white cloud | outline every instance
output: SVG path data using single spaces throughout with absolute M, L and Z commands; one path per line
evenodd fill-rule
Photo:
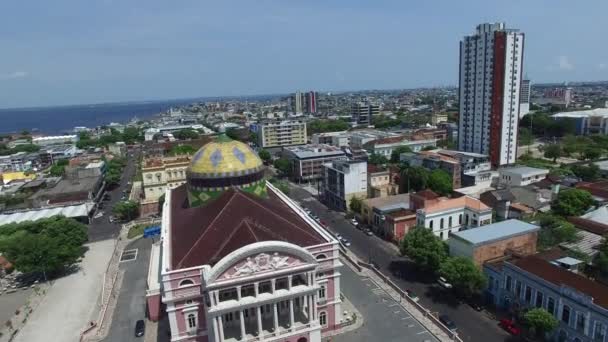
M 574 67 L 567 56 L 559 56 L 558 59 L 558 69 L 561 70 L 572 70 Z
M 6 80 L 17 79 L 23 78 L 28 76 L 28 73 L 23 71 L 16 71 L 8 74 L 0 75 L 0 79 Z

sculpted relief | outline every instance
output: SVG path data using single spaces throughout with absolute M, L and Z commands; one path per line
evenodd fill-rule
M 273 270 L 288 267 L 298 262 L 297 260 L 290 261 L 288 256 L 282 256 L 277 253 L 273 253 L 272 255 L 264 253 L 260 253 L 254 257 L 248 257 L 245 262 L 233 267 L 233 272 L 227 272 L 224 277 L 227 278 L 249 275 L 260 272 Z

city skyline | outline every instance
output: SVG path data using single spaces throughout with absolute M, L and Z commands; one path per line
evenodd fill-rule
M 533 3 L 491 3 L 476 1 L 455 4 L 441 1 L 418 4 L 403 4 L 393 1 L 334 3 L 309 2 L 296 4 L 269 1 L 261 5 L 243 2 L 205 4 L 195 1 L 180 2 L 178 7 L 158 1 L 147 2 L 145 8 L 109 0 L 85 5 L 77 2 L 61 1 L 51 8 L 21 3 L 0 4 L 0 18 L 9 29 L 0 33 L 5 45 L 3 58 L 0 62 L 0 108 L 26 107 L 203 97 L 289 93 L 302 89 L 345 91 L 356 89 L 398 89 L 456 85 L 458 81 L 458 42 L 461 37 L 472 34 L 474 26 L 483 22 L 505 22 L 526 32 L 526 59 L 523 73 L 535 83 L 608 80 L 608 51 L 595 43 L 602 40 L 601 13 L 608 11 L 608 4 L 598 1 L 575 7 L 544 1 Z M 594 54 L 585 52 L 592 45 Z M 453 16 L 455 10 L 462 15 Z

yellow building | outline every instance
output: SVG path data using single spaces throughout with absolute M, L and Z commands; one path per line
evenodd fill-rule
M 143 162 L 142 171 L 144 202 L 157 202 L 160 196 L 164 195 L 167 187 L 174 188 L 186 182 L 186 169 L 190 163 L 191 157 L 187 155 L 181 156 L 145 159 Z
M 4 185 L 8 184 L 14 181 L 21 181 L 28 182 L 35 179 L 37 175 L 33 174 L 29 174 L 27 175 L 23 172 L 8 172 L 0 174 L 0 178 L 1 178 Z
M 302 145 L 306 144 L 307 140 L 306 122 L 302 121 L 288 120 L 283 121 L 271 122 L 265 122 L 260 124 L 258 133 L 259 145 L 264 148 L 298 145 Z

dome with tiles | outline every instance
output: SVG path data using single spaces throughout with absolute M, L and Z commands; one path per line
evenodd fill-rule
M 259 182 L 263 179 L 264 171 L 264 167 L 262 162 L 258 155 L 246 144 L 229 138 L 225 136 L 220 136 L 214 141 L 208 143 L 203 146 L 195 153 L 187 170 L 187 175 L 188 185 L 191 191 L 219 191 L 224 190 L 230 187 L 245 187 Z

